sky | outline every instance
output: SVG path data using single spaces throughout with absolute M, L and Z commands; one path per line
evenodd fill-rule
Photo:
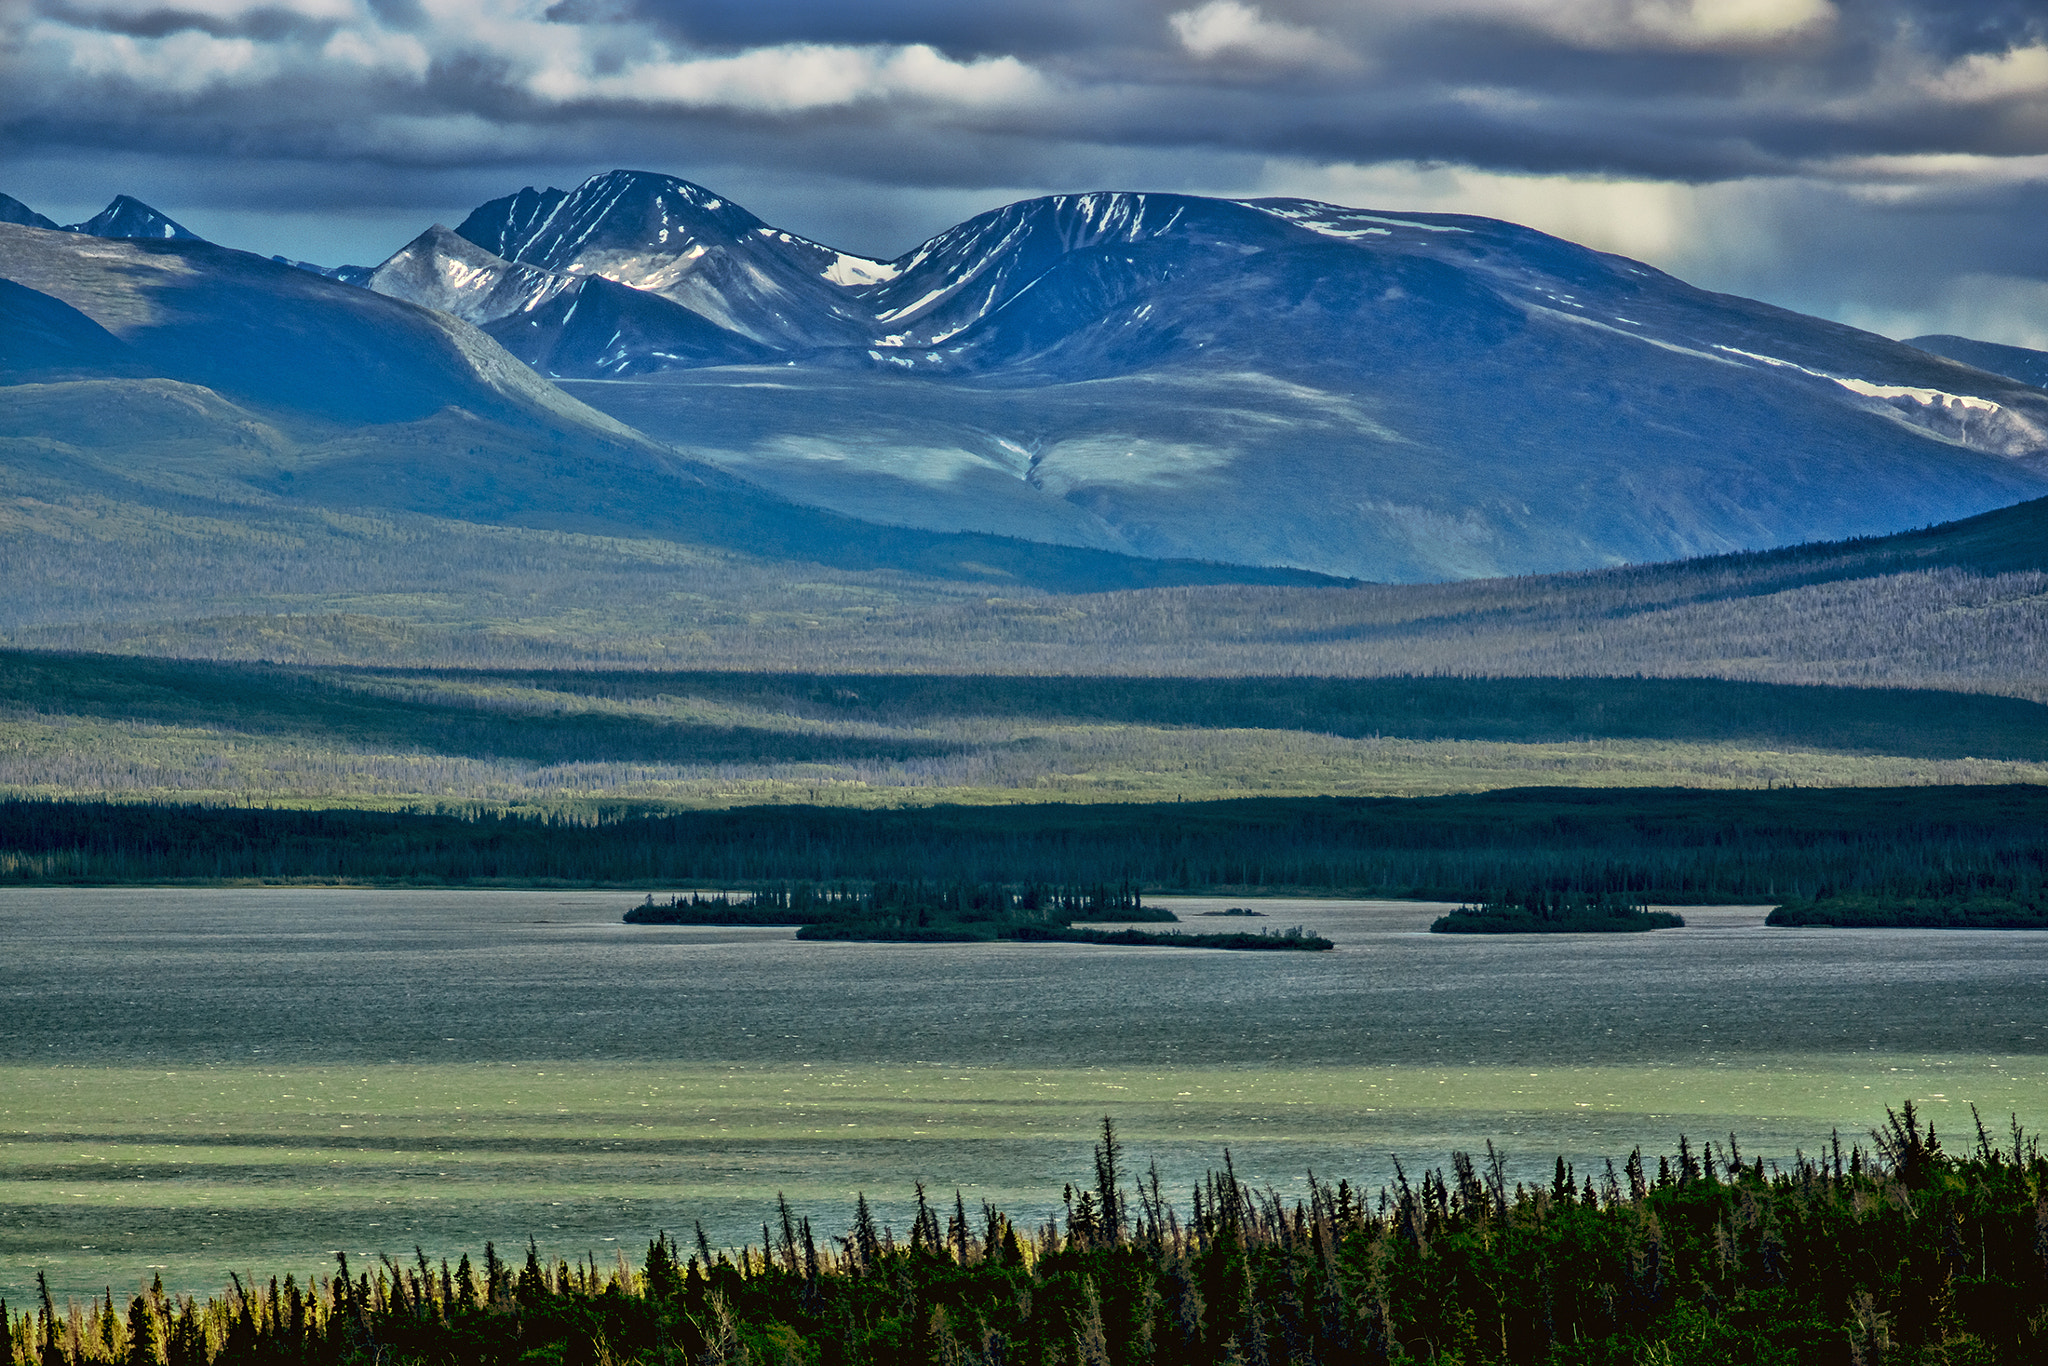
M 222 244 L 320 262 L 374 264 L 427 226 L 526 185 L 566 187 L 616 166 L 672 173 L 708 186 L 777 225 L 843 249 L 891 258 L 959 219 L 1033 194 L 1100 189 L 1304 196 L 1368 208 L 1466 212 L 1510 219 L 1659 266 L 1691 281 L 1901 336 L 1938 331 L 2048 348 L 2048 0 L 706 0 L 0 0 L 0 189 L 61 222 L 79 221 L 128 192 Z

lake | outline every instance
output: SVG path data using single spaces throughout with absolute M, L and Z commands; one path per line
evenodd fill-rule
M 1303 924 L 1338 942 L 1334 954 L 1254 954 L 1063 945 L 800 944 L 789 931 L 626 926 L 618 919 L 640 894 L 619 892 L 19 889 L 0 891 L 0 1295 L 20 1308 L 40 1268 L 60 1294 L 125 1293 L 155 1273 L 173 1290 L 218 1292 L 228 1274 L 327 1273 L 339 1248 L 355 1259 L 521 1250 L 638 1257 L 656 1231 L 756 1242 L 780 1191 L 823 1232 L 843 1232 L 857 1190 L 902 1231 L 918 1180 L 950 1207 L 955 1189 L 1037 1222 L 1058 1205 L 1062 1184 L 1092 1182 L 1090 1144 L 1104 1114 L 1113 1115 L 1135 1169 L 1154 1162 L 1185 1210 L 1187 1188 L 1228 1149 L 1241 1177 L 1282 1192 L 1305 1191 L 1307 1175 L 1378 1186 L 1397 1155 L 1411 1173 L 1491 1140 L 1508 1154 L 1510 1178 L 1547 1181 L 1559 1153 L 1582 1169 L 1735 1133 L 1746 1158 L 1818 1151 L 1838 1124 L 1846 1144 L 1911 1097 L 1953 1145 L 1975 1140 L 1969 1105 L 2002 1137 L 2010 1114 L 2048 1124 L 2048 933 L 1767 930 L 1761 908 L 1685 908 L 1688 928 L 1640 935 L 1491 939 L 1427 935 L 1439 907 L 1414 903 L 1257 900 L 1269 928 Z M 1192 916 L 1232 902 L 1161 897 L 1196 928 L 1239 923 Z

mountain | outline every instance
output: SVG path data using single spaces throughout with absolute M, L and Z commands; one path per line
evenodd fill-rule
M 62 227 L 6 195 L 0 195 L 0 222 L 116 239 L 136 238 L 195 241 L 205 240 L 155 209 L 127 195 L 117 196 L 102 212 L 85 222 Z M 326 267 L 273 255 L 271 261 L 355 285 L 365 284 L 372 270 L 368 267 L 352 266 Z
M 118 195 L 98 214 L 82 223 L 67 225 L 63 230 L 92 236 L 119 239 L 134 238 L 192 241 L 204 241 L 200 237 L 155 209 L 127 195 Z
M 0 194 L 0 222 L 40 228 L 47 230 L 57 230 L 58 224 L 36 212 L 20 201 L 4 194 Z
M 571 273 L 511 262 L 436 224 L 377 268 L 366 282 L 373 291 L 441 310 L 479 326 L 533 368 L 549 377 L 617 377 L 687 365 L 746 364 L 768 360 L 775 352 L 657 294 L 621 285 L 602 275 Z
M 570 429 L 652 451 L 654 444 L 560 393 L 460 321 L 240 252 L 189 239 L 91 240 L 78 235 L 0 224 L 0 277 L 67 305 L 120 341 L 131 361 L 152 375 L 206 387 L 229 398 L 329 424 L 372 425 L 419 420 L 456 407 L 486 420 Z
M 2048 352 L 2008 345 L 1979 341 L 1953 335 L 1938 334 L 1911 338 L 1905 344 L 1996 374 L 2002 375 L 2035 387 L 2048 389 Z
M 1949 356 L 1731 296 L 1711 294 L 1642 265 L 1492 219 L 1367 211 L 1311 202 L 1104 192 L 1029 200 L 969 219 L 889 263 L 847 254 L 774 227 L 711 190 L 670 176 L 615 170 L 567 191 L 527 189 L 477 208 L 454 232 L 434 226 L 371 272 L 273 261 L 325 286 L 347 281 L 471 326 L 422 345 L 521 364 L 516 418 L 499 413 L 514 378 L 496 373 L 481 409 L 444 392 L 449 374 L 375 334 L 418 336 L 364 299 L 322 298 L 341 330 L 307 344 L 235 313 L 299 296 L 235 270 L 193 277 L 221 290 L 206 343 L 174 357 L 168 332 L 107 326 L 127 365 L 245 399 L 345 422 L 417 421 L 451 408 L 517 423 L 615 419 L 604 438 L 745 482 L 776 506 L 800 505 L 917 532 L 1007 537 L 1141 558 L 1288 568 L 1347 578 L 1407 581 L 1573 570 L 1876 534 L 1953 519 L 2048 493 L 2048 393 L 2006 375 L 2018 362 L 1981 350 Z M 206 244 L 125 195 L 76 231 L 198 247 Z M 68 375 L 98 344 L 37 313 L 53 338 L 47 370 Z M 129 296 L 197 308 L 198 290 L 165 286 Z M 173 263 L 151 257 L 131 264 L 168 280 Z M 72 296 L 18 279 L 104 323 Z
M 436 224 L 374 269 L 366 284 L 373 291 L 442 311 L 479 326 L 537 307 L 580 282 L 578 276 L 511 262 Z
M 528 189 L 480 207 L 452 234 L 427 234 L 381 267 L 372 287 L 466 316 L 596 408 L 789 498 L 891 525 L 1010 534 L 1131 554 L 1294 566 L 1378 580 L 1440 579 L 1588 568 L 1888 532 L 1951 519 L 2048 493 L 2048 395 L 2004 377 L 1855 329 L 1697 288 L 1648 267 L 1494 219 L 1371 212 L 1312 202 L 1104 192 L 1030 200 L 970 219 L 887 264 L 844 255 L 772 227 L 712 191 L 671 177 L 617 170 L 569 191 Z
M 469 522 L 736 547 L 751 554 L 860 569 L 899 569 L 938 577 L 1090 589 L 1215 582 L 1326 583 L 1305 572 L 1158 561 L 1002 538 L 870 526 L 778 498 L 715 467 L 691 460 L 562 393 L 463 320 L 238 251 L 189 240 L 113 241 L 0 224 L 0 382 L 6 382 L 0 479 L 33 479 L 43 503 L 73 496 L 113 499 L 131 522 L 181 516 L 200 506 L 220 526 L 286 509 L 386 510 Z
M 751 342 L 779 350 L 864 345 L 872 330 L 869 312 L 850 292 L 893 274 L 883 263 L 841 253 L 772 227 L 710 190 L 673 177 L 623 170 L 594 177 L 573 191 L 527 189 L 479 207 L 456 230 L 456 235 L 511 263 L 572 275 L 596 275 L 666 299 Z

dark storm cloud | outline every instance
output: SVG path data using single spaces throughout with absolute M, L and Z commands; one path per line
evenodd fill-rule
M 1402 196 L 1419 206 L 1502 213 L 1734 287 L 1836 310 L 1935 309 L 1977 277 L 2048 278 L 2048 262 L 2027 222 L 2047 181 L 2048 19 L 2040 0 L 1032 0 L 966 6 L 954 0 L 752 0 L 0 0 L 0 189 L 65 213 L 126 190 L 175 212 L 301 215 L 326 206 L 454 218 L 481 197 L 630 164 L 700 178 L 810 235 L 889 255 L 968 210 L 1028 192 L 1101 187 Z

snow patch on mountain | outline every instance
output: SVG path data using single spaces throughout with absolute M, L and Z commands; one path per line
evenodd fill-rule
M 1106 433 L 1061 441 L 1045 449 L 1033 462 L 1029 482 L 1052 496 L 1063 497 L 1090 486 L 1178 487 L 1206 481 L 1237 457 L 1233 449 Z
M 1628 331 L 1593 318 L 1533 304 L 1525 304 L 1524 308 L 1529 314 L 1568 322 L 1606 332 L 1677 354 L 1721 364 L 1739 367 L 1739 363 L 1722 356 L 1639 332 Z M 1715 350 L 1732 351 L 1729 347 L 1715 346 Z
M 1311 200 L 1262 199 L 1227 201 L 1245 208 L 1265 213 L 1316 233 L 1341 240 L 1358 240 L 1375 237 L 1392 237 L 1396 228 L 1433 233 L 1470 233 L 1471 229 L 1459 225 L 1393 217 Z
M 1832 377 L 1835 382 L 1852 391 L 1868 397 L 1885 399 L 1906 398 L 1923 405 L 1953 408 L 1977 409 L 1989 413 L 2004 412 L 2000 404 L 1974 396 L 1949 394 L 1935 389 L 1910 386 L 1892 386 L 1875 384 L 1852 378 Z
M 1788 369 L 1835 384 L 1869 402 L 1867 406 L 1941 439 L 1987 453 L 2016 457 L 2048 454 L 2048 431 L 2029 418 L 1992 400 L 1919 386 L 1889 385 L 1836 375 L 1771 356 L 1718 344 L 1717 349 L 1774 367 Z
M 887 323 L 918 313 L 933 303 L 957 291 L 963 282 L 954 280 L 944 282 L 910 303 L 876 314 L 876 322 Z M 885 339 L 877 344 L 897 346 L 905 344 L 904 336 L 898 335 Z

